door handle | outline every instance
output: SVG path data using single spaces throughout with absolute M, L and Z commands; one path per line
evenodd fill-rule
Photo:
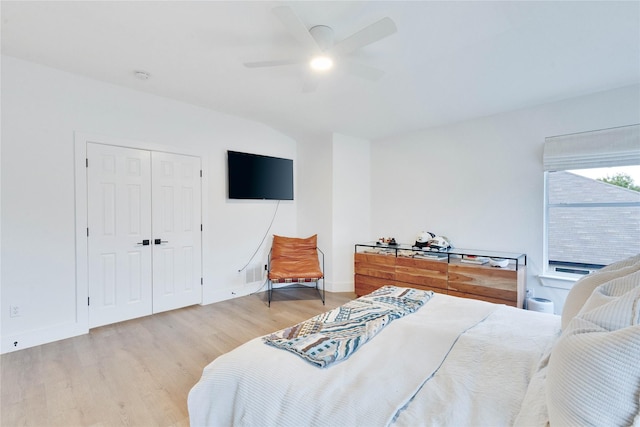
M 168 241 L 159 239 L 155 239 L 154 242 L 155 245 L 158 245 L 164 243 L 168 243 Z
M 145 246 L 150 245 L 150 240 L 148 239 L 143 240 L 142 242 L 138 242 L 137 245 L 141 245 Z

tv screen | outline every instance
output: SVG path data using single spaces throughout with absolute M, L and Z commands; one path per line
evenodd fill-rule
M 247 153 L 228 151 L 228 199 L 256 199 L 279 200 L 293 200 L 293 160 Z

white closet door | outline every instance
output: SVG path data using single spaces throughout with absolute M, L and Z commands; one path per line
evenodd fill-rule
M 153 268 L 153 312 L 156 313 L 199 303 L 202 301 L 201 279 L 201 197 L 200 158 L 196 157 L 157 152 L 152 152 L 152 178 Z
M 151 160 L 149 151 L 87 143 L 88 172 L 88 234 L 89 323 L 90 328 L 152 314 L 151 279 L 152 245 L 144 245 L 144 240 L 151 240 Z

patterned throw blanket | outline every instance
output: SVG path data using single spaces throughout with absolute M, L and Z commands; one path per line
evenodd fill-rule
M 263 338 L 266 344 L 293 352 L 318 367 L 327 367 L 347 358 L 379 332 L 392 321 L 414 312 L 432 298 L 434 292 L 390 286 L 385 286 L 372 293 L 349 302 L 337 308 L 290 327 L 274 333 Z

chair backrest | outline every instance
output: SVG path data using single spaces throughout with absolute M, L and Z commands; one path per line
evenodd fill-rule
M 274 235 L 272 244 L 271 257 L 272 262 L 278 259 L 299 260 L 303 260 L 315 257 L 317 260 L 317 234 L 306 238 L 296 238 Z

